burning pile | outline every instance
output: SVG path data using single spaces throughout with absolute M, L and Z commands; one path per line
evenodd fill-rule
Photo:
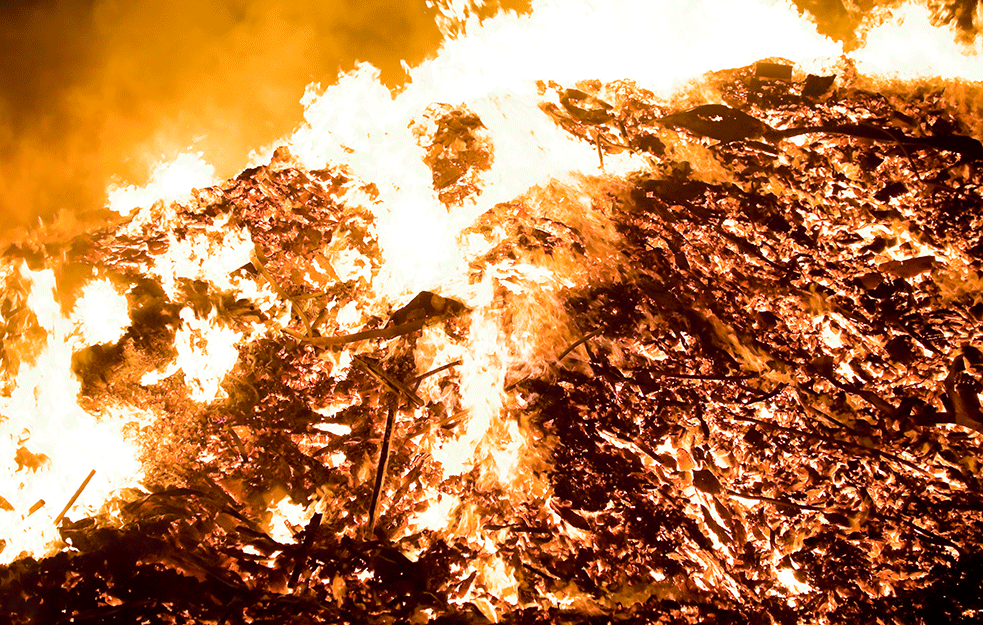
M 124 490 L 95 516 L 59 518 L 64 551 L 40 561 L 25 557 L 0 570 L 3 610 L 19 622 L 279 622 L 287 612 L 298 622 L 588 622 L 601 617 L 650 622 L 842 622 L 852 619 L 972 621 L 978 617 L 982 527 L 979 468 L 983 298 L 979 128 L 971 125 L 980 85 L 913 83 L 879 91 L 844 65 L 838 76 L 802 76 L 781 58 L 704 77 L 700 89 L 669 103 L 629 82 L 540 83 L 540 107 L 561 129 L 595 149 L 600 169 L 540 185 L 479 215 L 457 234 L 454 267 L 425 289 L 398 287 L 378 233 L 379 189 L 341 166 L 308 172 L 282 147 L 269 162 L 179 204 L 147 206 L 120 224 L 72 240 L 10 248 L 4 258 L 3 336 L 8 388 L 32 360 L 25 349 L 14 363 L 11 344 L 41 345 L 54 331 L 24 300 L 53 269 L 66 310 L 95 278 L 125 296 L 129 317 L 121 334 L 77 343 L 71 361 L 81 406 L 93 415 L 120 414 L 139 445 L 144 487 Z M 451 215 L 474 203 L 496 154 L 481 117 L 466 106 L 434 105 L 414 129 L 437 194 Z M 24 473 L 43 465 L 26 439 L 17 450 Z

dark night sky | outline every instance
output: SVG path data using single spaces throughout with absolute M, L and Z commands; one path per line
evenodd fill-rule
M 102 208 L 109 181 L 144 184 L 153 164 L 187 150 L 201 151 L 222 178 L 236 174 L 247 162 L 248 153 L 292 131 L 302 120 L 301 97 L 308 82 L 332 83 L 340 70 L 351 70 L 358 59 L 379 67 L 384 81 L 392 87 L 402 82 L 401 58 L 414 66 L 436 50 L 442 37 L 424 0 L 132 0 L 5 0 L 0 9 L 0 239 L 20 236 L 12 228 L 35 223 L 64 208 L 77 215 Z M 849 39 L 865 7 L 876 0 L 795 0 L 799 8 L 826 16 L 819 30 L 840 39 Z M 492 0 L 488 7 L 527 8 L 529 0 Z M 976 6 L 978 0 L 948 0 L 949 4 Z

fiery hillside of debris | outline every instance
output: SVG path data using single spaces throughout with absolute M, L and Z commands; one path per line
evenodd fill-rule
M 538 329 L 576 338 L 540 365 L 510 370 L 502 416 L 488 431 L 515 429 L 532 441 L 512 483 L 498 477 L 487 449 L 469 471 L 447 478 L 428 451 L 461 435 L 470 418 L 461 398 L 466 361 L 454 360 L 475 332 L 473 303 L 428 293 L 404 302 L 371 303 L 381 259 L 370 210 L 375 190 L 340 170 L 303 171 L 281 149 L 271 163 L 208 190 L 170 216 L 162 205 L 135 222 L 57 246 L 7 250 L 7 261 L 106 275 L 126 286 L 133 324 L 121 341 L 77 353 L 75 368 L 86 404 L 127 403 L 162 416 L 142 430 L 149 490 L 129 493 L 118 514 L 61 523 L 69 549 L 45 560 L 22 559 L 0 570 L 0 608 L 18 623 L 263 622 L 356 623 L 586 623 L 601 619 L 658 623 L 977 622 L 983 609 L 983 498 L 980 475 L 983 284 L 983 155 L 969 110 L 981 101 L 980 85 L 896 85 L 880 91 L 853 74 L 793 79 L 791 66 L 775 60 L 710 75 L 701 84 L 725 103 L 709 105 L 696 94 L 671 106 L 631 83 L 541 84 L 542 110 L 568 131 L 597 147 L 599 160 L 625 150 L 648 154 L 649 168 L 624 178 L 599 174 L 545 185 L 487 212 L 460 236 L 478 243 L 466 282 L 493 284 L 491 306 L 508 337 Z M 216 401 L 199 402 L 181 373 L 148 384 L 146 374 L 166 368 L 188 309 L 247 337 Z M 466 109 L 441 106 L 437 137 L 420 137 L 437 187 L 450 207 L 476 192 L 494 146 L 473 136 L 482 123 Z M 256 246 L 251 259 L 229 275 L 271 285 L 282 306 L 270 308 L 199 278 L 166 283 L 153 268 L 178 242 L 227 240 L 239 236 Z M 275 504 L 286 498 L 313 511 L 284 537 Z M 31 317 L 4 314 L 4 345 L 37 332 Z M 371 312 L 358 328 L 345 319 L 352 301 Z M 541 267 L 553 280 L 549 297 L 525 267 Z M 16 309 L 17 273 L 9 273 L 3 306 Z M 419 520 L 438 501 L 450 501 L 439 524 Z M 424 365 L 421 356 L 438 339 L 445 348 Z M 279 330 L 287 302 L 294 313 Z

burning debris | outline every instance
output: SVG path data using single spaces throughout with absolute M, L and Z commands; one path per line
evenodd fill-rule
M 493 147 L 480 118 L 464 106 L 454 108 L 447 105 L 431 105 L 423 115 L 423 122 L 418 123 L 413 130 L 426 151 L 425 162 L 433 174 L 433 189 L 438 192 L 439 201 L 449 208 L 453 206 L 461 206 L 465 201 L 481 192 L 480 175 L 491 167 L 493 160 Z
M 57 524 L 66 549 L 48 559 L 21 558 L 0 570 L 1 606 L 17 622 L 276 622 L 288 613 L 301 622 L 587 623 L 599 618 L 643 622 L 839 622 L 855 620 L 970 622 L 977 617 L 982 525 L 979 475 L 983 242 L 980 149 L 957 100 L 977 87 L 918 85 L 876 93 L 855 77 L 800 77 L 788 64 L 772 61 L 707 77 L 722 103 L 666 103 L 630 82 L 540 85 L 541 110 L 604 157 L 633 154 L 643 165 L 627 176 L 599 173 L 552 181 L 487 211 L 459 233 L 461 276 L 414 293 L 380 293 L 382 254 L 373 207 L 379 190 L 340 167 L 308 172 L 282 147 L 270 161 L 179 205 L 148 207 L 116 226 L 63 243 L 8 250 L 4 261 L 3 340 L 7 390 L 51 332 L 27 299 L 40 269 L 56 269 L 67 302 L 94 276 L 125 294 L 130 320 L 121 335 L 78 346 L 72 357 L 80 405 L 96 415 L 113 406 L 150 416 L 128 427 L 142 445 L 143 491 L 131 487 L 98 515 L 78 519 L 69 501 Z M 434 128 L 417 133 L 438 199 L 450 209 L 479 193 L 492 156 L 481 119 L 464 106 L 437 105 L 423 115 Z M 44 461 L 26 443 L 16 462 L 37 471 Z M 1 491 L 3 514 L 30 514 Z

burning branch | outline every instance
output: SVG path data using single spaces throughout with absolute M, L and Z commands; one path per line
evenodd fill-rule
M 462 360 L 457 360 L 429 371 L 418 376 L 412 382 L 414 392 L 419 389 L 420 384 L 427 378 L 462 364 Z
M 404 324 L 375 330 L 366 330 L 352 334 L 333 337 L 306 337 L 287 331 L 291 335 L 298 339 L 315 346 L 336 348 L 345 345 L 366 340 L 379 338 L 384 339 L 393 338 L 414 332 L 421 329 L 427 325 L 427 319 L 419 319 Z
M 416 394 L 404 384 L 387 373 L 380 367 L 374 363 L 358 355 L 353 358 L 363 369 L 375 377 L 392 391 L 401 394 L 411 401 L 416 406 L 421 407 L 425 404 Z

